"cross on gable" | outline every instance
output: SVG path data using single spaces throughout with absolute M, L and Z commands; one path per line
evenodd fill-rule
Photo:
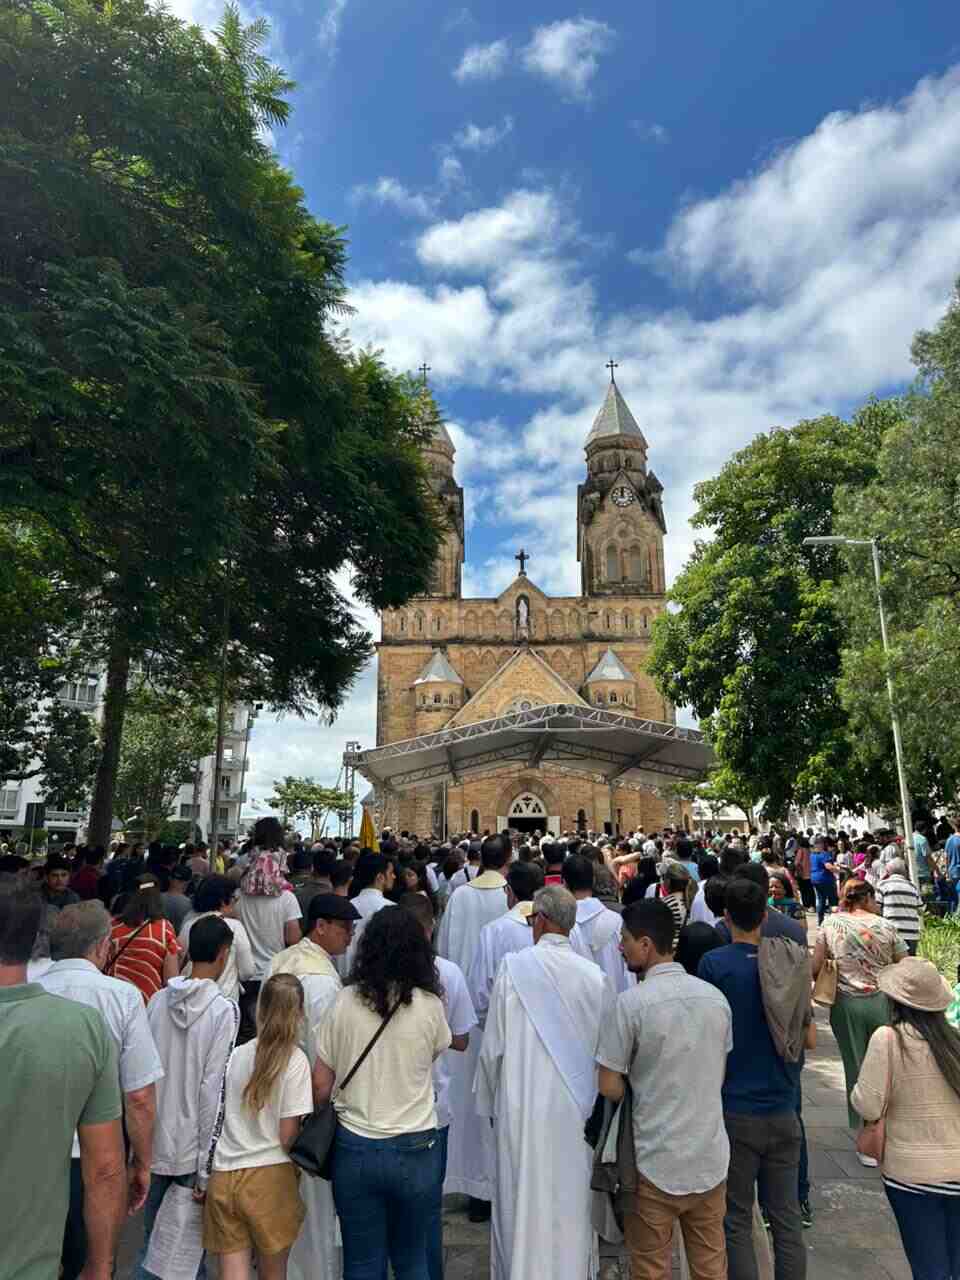
M 520 572 L 521 576 L 525 576 L 525 562 L 532 557 L 522 549 L 514 558 L 520 562 Z
M 620 365 L 611 358 L 607 363 L 605 367 L 610 371 L 611 382 L 615 383 L 615 371 Z

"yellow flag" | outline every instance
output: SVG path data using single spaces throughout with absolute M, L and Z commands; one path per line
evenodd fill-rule
M 375 852 L 379 852 L 379 843 L 375 833 L 372 819 L 368 809 L 364 807 L 359 836 L 359 843 L 362 848 L 369 848 Z

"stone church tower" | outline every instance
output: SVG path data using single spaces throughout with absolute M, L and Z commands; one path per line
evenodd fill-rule
M 645 668 L 652 622 L 664 607 L 663 514 L 660 484 L 647 464 L 648 444 L 615 382 L 614 367 L 603 403 L 585 440 L 586 478 L 577 491 L 577 542 L 582 594 L 576 597 L 548 597 L 527 574 L 524 554 L 515 580 L 496 598 L 463 598 L 461 588 L 464 553 L 463 492 L 455 481 L 455 447 L 439 418 L 425 453 L 432 487 L 449 514 L 449 528 L 428 593 L 382 615 L 382 637 L 378 647 L 377 746 L 542 705 L 562 703 L 600 707 L 672 724 L 675 710 L 659 695 Z M 549 762 L 541 767 L 505 766 L 462 783 L 432 786 L 384 798 L 382 822 L 425 835 L 503 829 L 563 831 L 584 828 L 612 833 L 658 827 L 678 816 L 665 798 L 649 790 L 567 772 Z

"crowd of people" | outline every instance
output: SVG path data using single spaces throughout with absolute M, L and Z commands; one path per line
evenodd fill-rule
M 123 1218 L 144 1211 L 136 1280 L 206 1274 L 206 1253 L 217 1255 L 223 1280 L 367 1280 L 443 1280 L 442 1197 L 461 1194 L 472 1222 L 490 1222 L 492 1280 L 596 1277 L 600 1240 L 626 1248 L 632 1280 L 668 1280 L 675 1246 L 692 1280 L 755 1280 L 771 1260 L 777 1280 L 803 1280 L 808 1260 L 802 1231 L 813 1224 L 801 1087 L 805 1056 L 816 1044 L 815 1000 L 826 1008 L 840 1050 L 859 1159 L 879 1166 L 915 1280 L 960 1279 L 960 1037 L 945 1015 L 954 994 L 932 965 L 916 956 L 922 912 L 955 901 L 960 872 L 960 826 L 915 833 L 918 888 L 894 833 L 632 833 L 620 840 L 593 833 L 471 833 L 445 842 L 384 830 L 376 852 L 349 840 L 308 842 L 265 817 L 242 846 L 67 848 L 36 866 L 17 847 L 0 852 L 0 1054 L 7 1073 L 0 1109 L 9 1224 L 0 1245 L 0 1276 L 15 1280 L 108 1280 Z M 332 1104 L 336 1117 L 325 1175 L 302 1172 L 302 1123 Z

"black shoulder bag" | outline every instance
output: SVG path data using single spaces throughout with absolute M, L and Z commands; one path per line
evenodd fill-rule
M 309 1115 L 302 1126 L 299 1134 L 289 1151 L 290 1160 L 310 1176 L 332 1180 L 332 1163 L 334 1140 L 337 1124 L 332 1094 L 330 1099 Z M 342 1083 L 336 1089 L 337 1094 L 346 1088 L 375 1045 L 399 1006 L 399 1002 L 390 1010 Z

